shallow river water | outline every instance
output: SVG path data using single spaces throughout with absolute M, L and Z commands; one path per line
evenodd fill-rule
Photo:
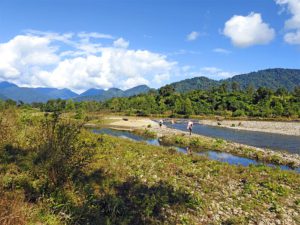
M 296 136 L 276 134 L 262 132 L 248 131 L 219 127 L 204 125 L 195 122 L 194 121 L 193 132 L 194 133 L 210 137 L 219 138 L 239 143 L 262 148 L 267 148 L 275 150 L 283 150 L 287 151 L 291 153 L 295 153 L 300 154 L 300 137 Z M 180 130 L 187 131 L 187 120 L 182 120 L 174 124 L 169 123 L 165 123 L 166 126 L 171 128 Z
M 210 159 L 228 163 L 234 165 L 240 165 L 244 166 L 264 164 L 265 163 L 259 162 L 255 160 L 237 156 L 227 153 L 215 151 L 210 150 L 212 151 L 205 151 L 195 154 L 207 156 Z M 146 142 L 148 144 L 157 146 L 161 146 L 161 144 L 158 139 L 156 139 L 146 138 L 132 133 L 128 131 L 112 130 L 114 129 L 105 128 L 101 128 L 103 129 L 93 129 L 92 132 L 98 134 L 106 134 L 111 135 L 117 137 L 138 141 Z M 179 147 L 174 146 L 177 150 L 179 152 L 186 154 L 186 149 Z M 286 170 L 292 170 L 292 169 L 286 166 L 280 166 L 281 169 Z M 276 167 L 276 165 L 270 164 L 265 164 L 272 167 Z M 300 173 L 300 168 L 298 168 L 294 170 L 298 172 Z

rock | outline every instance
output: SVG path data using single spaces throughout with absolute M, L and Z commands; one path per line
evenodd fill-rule
M 281 225 L 281 222 L 278 218 L 275 222 L 276 225 Z

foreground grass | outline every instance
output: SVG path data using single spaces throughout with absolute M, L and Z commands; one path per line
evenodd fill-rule
M 262 221 L 266 224 L 300 224 L 300 175 L 290 171 L 283 171 L 263 166 L 254 166 L 248 167 L 234 166 L 210 160 L 204 157 L 183 155 L 170 148 L 151 146 L 145 144 L 103 135 L 95 135 L 83 129 L 70 144 L 65 138 L 69 133 L 53 139 L 57 143 L 40 151 L 42 135 L 39 127 L 40 121 L 28 119 L 31 126 L 18 125 L 11 123 L 4 134 L 12 133 L 0 147 L 0 224 L 159 224 L 255 224 Z M 82 164 L 83 157 L 82 153 L 89 150 L 93 152 L 87 163 Z M 58 161 L 46 152 L 54 149 L 58 150 Z M 69 147 L 73 152 L 61 161 L 61 156 Z M 60 173 L 62 169 L 70 169 L 64 165 L 73 165 L 75 169 Z M 67 126 L 61 127 L 67 130 L 72 129 Z M 13 117 L 9 122 L 15 121 L 17 117 Z M 62 129 L 58 129 L 58 136 Z M 48 156 L 41 160 L 41 156 Z M 75 160 L 78 164 L 72 164 Z
M 291 224 L 299 222 L 299 190 L 300 178 L 298 174 L 262 166 L 248 168 L 237 166 L 233 166 L 209 160 L 203 157 L 178 154 L 171 149 L 162 148 L 109 137 L 104 135 L 101 150 L 97 160 L 91 168 L 101 170 L 110 181 L 113 176 L 116 183 L 121 182 L 121 190 L 119 184 L 108 187 L 109 192 L 114 190 L 112 195 L 122 202 L 121 206 L 116 203 L 116 211 L 126 208 L 120 215 L 126 214 L 126 218 L 132 214 L 132 223 L 137 218 L 135 209 L 145 209 L 141 221 L 160 223 L 158 222 L 196 224 L 214 222 L 218 224 L 222 222 L 229 224 L 245 224 L 258 222 L 263 220 L 270 222 L 278 220 Z M 132 199 L 128 206 L 127 199 Z M 112 181 L 104 182 L 105 186 Z

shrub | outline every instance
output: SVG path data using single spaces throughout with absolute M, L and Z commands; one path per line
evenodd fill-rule
M 245 116 L 245 114 L 244 110 L 239 109 L 237 110 L 234 112 L 233 112 L 232 116 L 237 117 Z
M 94 152 L 89 144 L 86 143 L 79 140 L 79 136 L 81 132 L 82 125 L 75 123 L 60 121 L 59 115 L 54 114 L 53 118 L 46 118 L 42 126 L 41 135 L 42 140 L 37 150 L 37 155 L 35 163 L 39 168 L 43 175 L 47 177 L 50 186 L 55 187 L 63 184 L 69 179 L 79 174 L 84 167 L 90 162 Z

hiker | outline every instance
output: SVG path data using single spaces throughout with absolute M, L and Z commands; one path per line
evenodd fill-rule
M 161 128 L 163 124 L 163 120 L 161 119 L 159 122 L 159 124 L 160 128 Z
M 192 134 L 193 122 L 191 121 L 189 121 L 187 127 L 188 131 L 189 129 L 190 135 Z

